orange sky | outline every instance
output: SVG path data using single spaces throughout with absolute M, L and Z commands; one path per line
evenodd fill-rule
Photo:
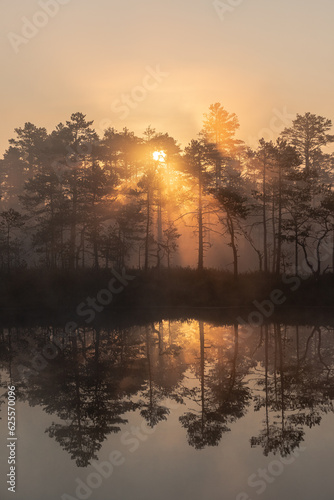
M 0 153 L 4 153 L 14 129 L 30 121 L 51 131 L 56 124 L 69 118 L 72 112 L 81 111 L 94 120 L 98 132 L 110 125 L 121 130 L 125 125 L 140 136 L 149 123 L 160 132 L 168 132 L 184 145 L 200 131 L 203 115 L 211 103 L 221 102 L 226 109 L 237 114 L 241 125 L 239 137 L 251 144 L 263 135 L 267 138 L 274 137 L 296 114 L 308 111 L 334 119 L 332 92 L 334 80 L 333 63 L 334 32 L 332 26 L 334 7 L 332 0 L 284 0 L 280 1 L 256 0 L 225 1 L 197 0 L 171 1 L 143 0 L 94 0 L 17 0 L 6 5 L 6 14 L 1 16 L 2 87 Z

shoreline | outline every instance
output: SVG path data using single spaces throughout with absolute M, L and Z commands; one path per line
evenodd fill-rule
M 75 272 L 61 271 L 44 271 L 32 269 L 1 276 L 0 293 L 0 312 L 2 320 L 16 321 L 20 323 L 29 323 L 33 321 L 44 320 L 60 322 L 74 319 L 80 324 L 94 324 L 109 318 L 119 321 L 130 316 L 134 318 L 167 316 L 174 317 L 192 316 L 230 318 L 239 314 L 262 314 L 265 321 L 286 315 L 311 318 L 313 316 L 334 317 L 334 275 L 328 274 L 316 278 L 310 277 L 301 280 L 298 286 L 295 276 L 285 276 L 279 277 L 262 273 L 246 273 L 240 275 L 238 281 L 234 281 L 233 276 L 229 273 L 213 270 L 205 270 L 200 273 L 192 269 L 151 270 L 147 273 L 132 270 L 119 272 L 108 270 L 87 270 Z M 93 310 L 98 313 L 91 314 Z

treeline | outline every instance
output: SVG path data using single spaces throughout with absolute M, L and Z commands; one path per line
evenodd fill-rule
M 182 151 L 177 141 L 166 133 L 158 133 L 149 126 L 140 138 L 126 128 L 121 132 L 109 127 L 100 138 L 84 114 L 75 112 L 65 124 L 61 123 L 50 133 L 30 123 L 16 129 L 0 164 L 1 188 L 0 239 L 0 267 L 4 270 L 27 267 L 41 267 L 55 269 L 111 268 L 125 266 L 140 269 L 168 267 L 179 262 L 177 256 L 181 242 L 197 256 L 197 267 L 200 271 L 207 265 L 206 252 L 214 245 L 225 244 L 232 260 L 234 277 L 238 276 L 240 258 L 253 262 L 253 269 L 278 274 L 285 272 L 317 275 L 334 268 L 333 237 L 334 233 L 333 154 L 326 153 L 325 147 L 334 141 L 331 120 L 309 113 L 297 115 L 291 126 L 285 129 L 275 143 L 261 139 L 255 150 L 236 138 L 239 123 L 236 114 L 227 112 L 221 104 L 217 103 L 210 106 L 199 135 Z M 187 264 L 192 265 L 190 255 Z

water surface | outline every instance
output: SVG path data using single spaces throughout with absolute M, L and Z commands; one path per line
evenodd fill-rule
M 0 454 L 1 498 L 14 498 L 6 489 L 7 457 L 7 422 L 6 387 L 15 384 L 17 396 L 17 491 L 14 497 L 19 500 L 72 499 L 116 500 L 225 499 L 246 500 L 260 498 L 267 500 L 285 499 L 332 500 L 333 476 L 332 472 L 334 427 L 334 354 L 333 329 L 325 325 L 320 327 L 273 324 L 249 331 L 237 325 L 219 325 L 190 319 L 186 321 L 165 321 L 127 328 L 81 329 L 76 338 L 65 338 L 60 328 L 1 329 L 1 381 L 0 430 L 2 438 Z

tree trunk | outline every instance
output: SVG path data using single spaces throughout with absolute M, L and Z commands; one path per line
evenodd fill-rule
M 147 195 L 147 215 L 146 226 L 145 245 L 145 253 L 144 270 L 146 271 L 148 270 L 149 256 L 149 245 L 150 225 L 150 194 L 148 190 Z
M 84 227 L 81 233 L 81 237 L 82 251 L 82 267 L 84 270 L 85 266 L 85 229 Z
M 203 218 L 202 195 L 202 175 L 201 166 L 199 163 L 199 189 L 198 212 L 198 220 L 199 238 L 198 245 L 199 243 L 198 256 L 198 271 L 202 271 L 204 267 L 204 253 L 203 230 Z
M 298 276 L 299 268 L 298 270 L 299 265 L 298 258 L 298 229 L 296 224 L 295 229 L 295 275 Z
M 333 242 L 332 257 L 332 272 L 334 275 L 334 224 L 332 230 L 333 238 Z
M 69 265 L 70 269 L 74 269 L 75 265 L 76 255 L 75 256 L 76 240 L 76 229 L 77 207 L 77 192 L 76 185 L 75 185 L 73 190 L 72 207 L 71 231 L 70 236 L 70 246 Z M 76 184 L 76 179 L 75 178 L 75 182 Z
M 263 220 L 263 225 L 264 239 L 263 244 L 264 254 L 264 271 L 268 273 L 268 259 L 267 238 L 267 231 L 266 210 L 266 198 L 267 200 L 266 191 L 266 161 L 264 161 L 263 168 L 263 208 L 262 212 Z
M 53 195 L 51 191 L 50 199 L 51 219 L 51 247 L 50 252 L 51 264 L 51 268 L 55 268 L 56 267 L 55 248 L 55 231 L 54 214 L 54 210 Z
M 99 267 L 98 249 L 98 245 L 97 236 L 94 230 L 94 266 L 97 270 Z
M 8 273 L 10 270 L 10 229 L 8 225 L 7 232 L 7 265 Z
M 276 260 L 276 233 L 275 214 L 275 208 L 276 210 L 275 201 L 275 195 L 274 188 L 273 186 L 272 197 L 272 221 L 273 241 L 273 255 L 272 270 L 273 274 L 275 272 Z
M 238 278 L 238 254 L 235 236 L 235 232 L 234 225 L 232 217 L 228 214 L 227 215 L 227 221 L 228 229 L 230 234 L 231 242 L 231 246 L 233 253 L 233 261 L 234 275 L 234 279 L 237 280 Z
M 276 271 L 276 275 L 280 275 L 281 268 L 281 264 L 282 242 L 282 175 L 281 166 L 279 166 L 279 174 L 278 197 L 278 217 L 277 240 L 277 248 Z

